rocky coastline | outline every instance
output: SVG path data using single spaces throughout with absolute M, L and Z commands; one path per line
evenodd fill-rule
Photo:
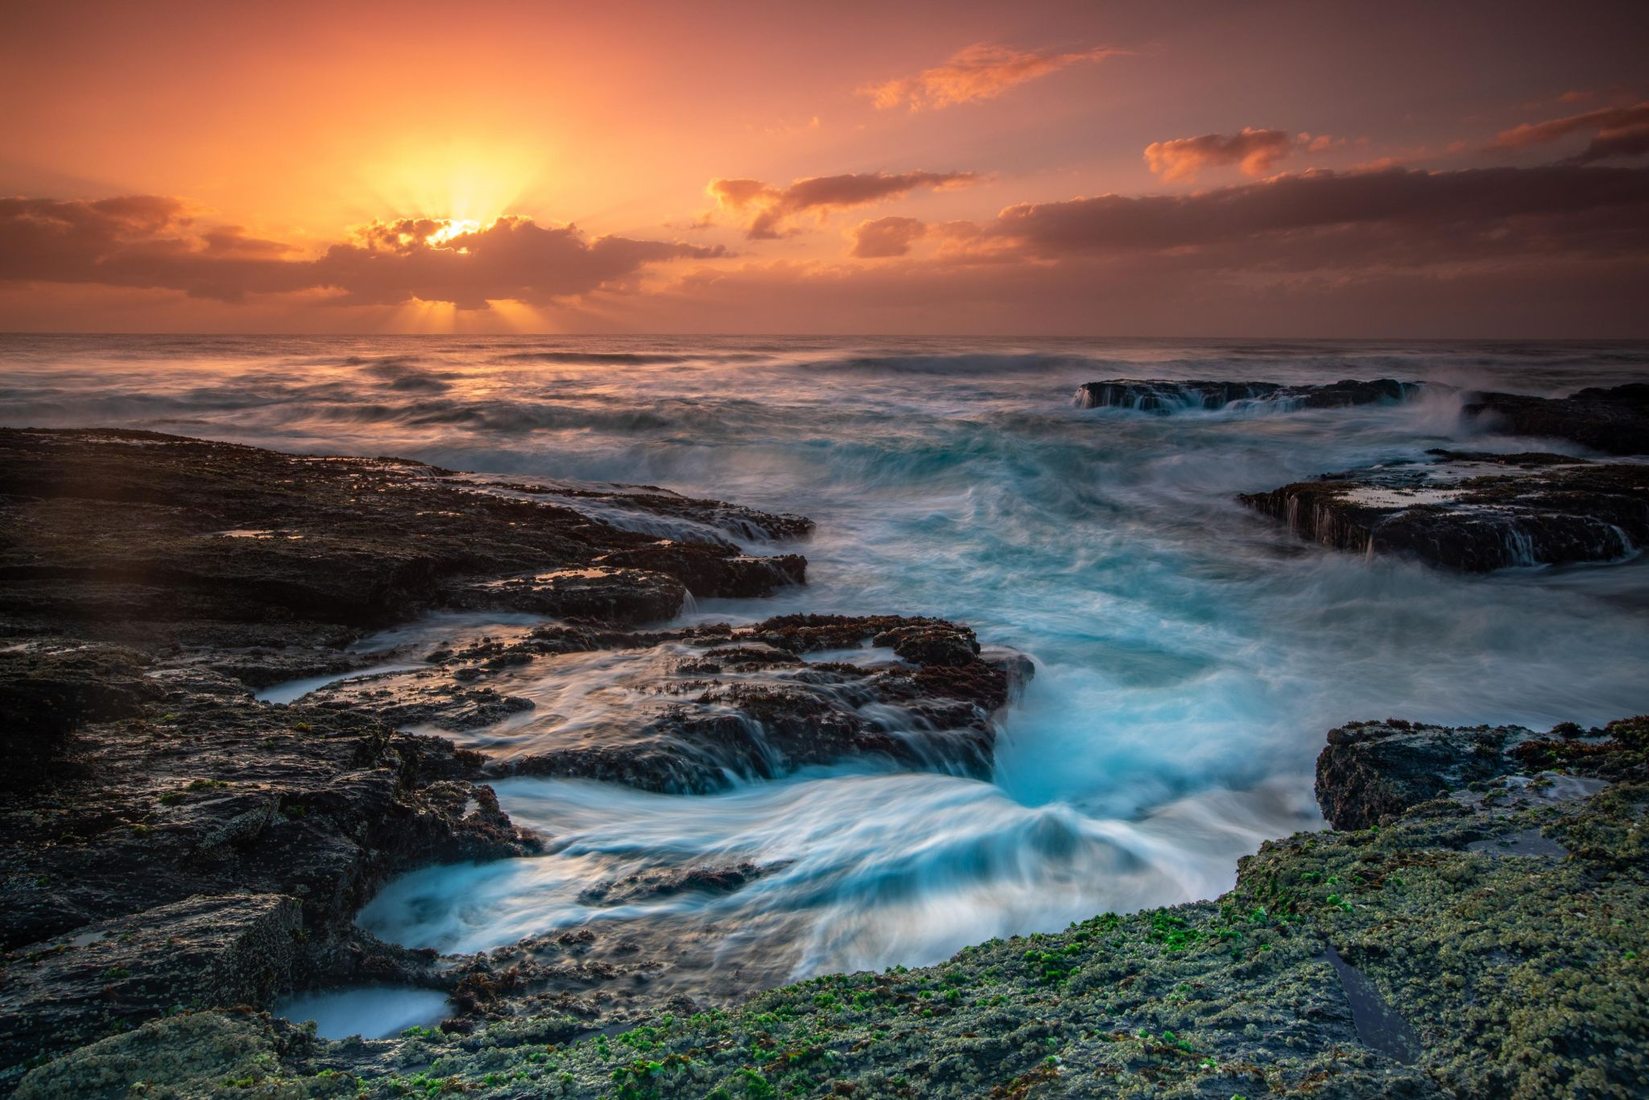
M 7 748 L 0 858 L 9 903 L 0 932 L 0 1090 L 23 1097 L 622 1096 L 1629 1096 L 1649 1088 L 1649 971 L 1645 967 L 1649 718 L 1592 729 L 1440 728 L 1393 720 L 1334 729 L 1318 762 L 1317 797 L 1332 830 L 1266 843 L 1218 900 L 1082 922 L 1063 932 L 980 944 L 935 967 L 823 977 L 746 997 L 655 982 L 679 951 L 669 943 L 569 933 L 469 957 L 383 943 L 355 923 L 356 912 L 394 874 L 434 863 L 519 857 L 544 842 L 511 823 L 488 784 L 510 774 L 598 778 L 648 791 L 698 792 L 834 760 L 873 757 L 911 768 L 989 775 L 997 713 L 1032 672 L 1027 658 L 983 645 L 967 627 L 929 618 L 786 615 L 743 626 L 663 627 L 689 597 L 757 596 L 805 581 L 807 520 L 644 488 L 483 479 L 399 459 L 314 458 L 141 432 L 0 430 L 0 688 Z M 450 996 L 452 1017 L 393 1039 L 328 1041 L 269 1012 L 279 993 L 363 981 L 419 984 Z M 632 708 L 574 745 L 514 752 L 488 731 L 554 720 L 523 683 L 591 652 L 622 658 Z M 436 651 L 382 655 L 351 647 L 370 631 L 441 610 L 548 616 L 552 623 L 486 633 Z M 1642 466 L 1518 456 L 1554 496 L 1643 494 Z M 591 884 L 616 903 L 652 892 L 733 890 L 765 869 L 715 865 L 668 878 Z M 255 691 L 306 677 L 335 678 L 286 706 L 258 700 Z

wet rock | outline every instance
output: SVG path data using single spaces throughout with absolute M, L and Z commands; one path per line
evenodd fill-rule
M 283 893 L 301 898 L 312 931 L 340 926 L 384 876 L 419 862 L 516 854 L 531 847 L 498 816 L 464 810 L 468 799 L 483 807 L 482 790 L 463 780 L 481 763 L 438 739 L 403 736 L 370 719 L 320 710 L 269 707 L 245 701 L 198 697 L 173 700 L 125 722 L 88 726 L 75 733 L 72 748 L 74 770 L 7 802 L 0 810 L 6 833 L 0 848 L 0 870 L 16 885 L 0 926 L 5 946 L 65 933 L 82 924 L 195 894 L 246 891 Z
M 462 605 L 479 608 L 529 611 L 560 618 L 591 619 L 627 625 L 669 619 L 678 613 L 688 593 L 685 585 L 675 577 L 662 572 L 602 565 L 576 569 L 565 569 L 486 581 L 472 585 L 458 599 Z
M 0 1000 L 0 1066 L 16 1066 L 43 1051 L 92 1041 L 127 1023 L 178 1010 L 265 1003 L 292 979 L 302 953 L 303 926 L 301 906 L 295 899 L 275 894 L 203 895 L 82 927 L 69 935 L 20 947 L 6 954 Z
M 1459 729 L 1390 721 L 1381 723 L 1353 723 L 1330 731 L 1317 761 L 1315 792 L 1324 816 L 1336 829 L 1359 829 L 1389 821 L 1418 804 L 1438 798 L 1453 790 L 1464 790 L 1523 770 L 1512 749 L 1538 736 L 1525 728 L 1508 726 Z
M 473 606 L 475 586 L 498 578 L 588 568 L 604 556 L 657 546 L 658 536 L 612 525 L 548 497 L 400 459 L 322 458 L 144 432 L 7 430 L 0 432 L 0 622 L 43 623 L 55 631 L 109 635 L 134 622 L 384 625 L 433 606 Z M 511 585 L 490 591 L 490 606 L 566 607 L 569 614 L 669 617 L 688 577 L 699 595 L 760 595 L 801 578 L 800 558 L 777 568 L 749 563 L 710 520 L 780 538 L 806 533 L 808 521 L 665 493 L 581 490 L 580 501 L 622 498 L 626 516 L 646 516 L 650 507 L 666 509 L 665 519 L 696 515 L 706 540 L 677 539 L 690 548 L 676 555 L 654 553 L 646 573 L 663 575 L 630 599 L 602 587 Z
M 88 722 L 109 720 L 131 715 L 162 692 L 158 685 L 142 677 L 145 660 L 140 654 L 116 647 L 69 642 L 23 641 L 0 649 L 0 746 L 8 765 L 0 770 L 0 789 L 35 786 L 67 753 L 68 733 Z
M 1284 385 L 1266 382 L 1243 382 L 1192 380 L 1179 381 L 1120 379 L 1083 384 L 1077 390 L 1072 402 L 1079 408 L 1120 408 L 1158 413 L 1221 409 L 1240 404 L 1280 410 L 1334 408 L 1377 403 L 1397 403 L 1413 399 L 1420 392 L 1421 383 L 1381 379 L 1368 381 L 1344 380 L 1322 385 Z
M 1239 497 L 1245 505 L 1286 524 L 1293 534 L 1331 548 L 1364 554 L 1395 553 L 1462 570 L 1480 572 L 1515 566 L 1613 561 L 1629 557 L 1649 542 L 1649 466 L 1599 463 L 1544 453 L 1504 455 L 1433 451 L 1431 461 L 1398 463 L 1339 473 Z
M 1637 382 L 1610 388 L 1585 388 L 1565 398 L 1545 398 L 1527 395 L 1492 392 L 1474 394 L 1462 410 L 1465 421 L 1478 428 L 1518 436 L 1568 440 L 1607 454 L 1632 455 L 1649 453 L 1649 383 Z
M 1007 650 L 983 655 L 972 630 L 940 620 L 878 616 L 785 616 L 742 627 L 717 626 L 630 634 L 565 627 L 545 627 L 480 667 L 457 654 L 439 666 L 336 683 L 305 697 L 310 705 L 369 713 L 401 727 L 447 731 L 487 753 L 491 772 L 599 779 L 657 791 L 703 793 L 724 789 L 737 779 L 772 779 L 809 765 L 868 758 L 902 767 L 988 777 L 996 735 L 993 716 L 1032 673 L 1027 660 Z M 554 694 L 558 682 L 580 683 L 598 676 L 599 691 L 577 691 L 562 708 Z M 483 692 L 508 707 L 490 727 L 474 703 Z M 857 658 L 857 663 L 803 659 L 833 649 Z
M 1129 914 L 1102 914 L 1055 932 L 987 941 L 931 967 L 820 976 L 703 1012 L 677 995 L 649 1000 L 650 991 L 678 989 L 660 969 L 664 939 L 583 927 L 452 962 L 466 1019 L 454 1032 L 375 1043 L 298 1042 L 279 1025 L 216 1012 L 148 1024 L 36 1068 L 24 1084 L 26 1095 L 98 1095 L 141 1079 L 168 1088 L 213 1088 L 197 1052 L 206 1048 L 254 1089 L 310 1096 L 346 1077 L 349 1091 L 389 1097 L 415 1079 L 474 1096 L 752 1095 L 789 1091 L 836 1095 L 1214 1097 L 1637 1096 L 1649 1086 L 1649 983 L 1637 954 L 1649 930 L 1648 719 L 1638 717 L 1595 730 L 1442 729 L 1393 720 L 1356 726 L 1324 754 L 1375 753 L 1384 764 L 1345 772 L 1336 784 L 1366 784 L 1386 765 L 1404 779 L 1381 827 L 1305 833 L 1267 843 L 1240 863 L 1236 887 L 1219 899 Z M 1612 779 L 1575 796 L 1517 797 L 1547 781 L 1554 753 L 1575 779 Z M 1516 857 L 1497 841 L 1533 831 L 1568 854 Z M 1446 777 L 1440 797 L 1414 786 L 1426 768 Z
M 630 567 L 664 572 L 679 579 L 694 596 L 744 598 L 765 595 L 780 587 L 805 583 L 806 559 L 794 554 L 770 556 L 728 556 L 703 546 L 666 541 L 648 546 L 608 553 L 597 560 L 600 564 Z
M 744 862 L 735 865 L 658 869 L 618 880 L 596 883 L 579 894 L 579 900 L 586 904 L 621 905 L 685 893 L 728 894 L 775 869 Z

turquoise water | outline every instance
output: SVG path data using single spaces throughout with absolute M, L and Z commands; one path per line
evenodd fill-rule
M 666 935 L 683 944 L 691 981 L 736 963 L 748 983 L 837 969 L 929 962 L 990 936 L 1052 928 L 1096 913 L 1212 896 L 1233 882 L 1235 858 L 1267 838 L 1318 825 L 1310 773 L 1326 729 L 1348 720 L 1398 716 L 1440 722 L 1593 723 L 1649 709 L 1649 568 L 1643 563 L 1469 577 L 1302 547 L 1233 502 L 1234 494 L 1438 446 L 1526 450 L 1530 441 L 1462 433 L 1456 396 L 1443 392 L 1407 405 L 1310 412 L 1137 413 L 1072 407 L 1077 384 L 1110 377 L 1223 378 L 1290 383 L 1385 376 L 1542 393 L 1649 378 L 1649 346 L 1611 344 L 1317 344 L 595 338 L 0 338 L 0 395 L 7 424 L 133 426 L 310 451 L 398 454 L 477 471 L 645 483 L 813 516 L 809 585 L 767 601 L 701 602 L 694 616 L 746 620 L 786 611 L 925 613 L 955 618 L 1034 657 L 1038 677 L 1005 717 L 993 782 L 847 767 L 690 799 L 589 784 L 516 779 L 498 786 L 507 810 L 554 839 L 552 855 L 479 867 L 429 869 L 393 883 L 361 916 L 368 928 L 404 942 L 470 952 L 588 921 Z M 661 868 L 742 861 L 770 870 L 727 896 L 685 893 L 612 907 L 582 897 L 590 883 Z

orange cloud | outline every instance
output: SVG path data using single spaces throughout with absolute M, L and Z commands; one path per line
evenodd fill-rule
M 1244 173 L 1253 176 L 1265 175 L 1279 161 L 1289 154 L 1293 143 L 1287 133 L 1273 129 L 1245 128 L 1235 135 L 1211 134 L 1152 143 L 1144 150 L 1144 157 L 1151 171 L 1167 182 L 1192 178 L 1205 167 L 1239 165 Z
M 544 227 L 525 217 L 505 217 L 484 228 L 424 217 L 372 223 L 313 259 L 282 259 L 291 247 L 245 236 L 236 226 L 198 227 L 180 199 L 158 196 L 127 196 L 102 200 L 0 199 L 0 282 L 80 283 L 176 290 L 198 298 L 238 301 L 250 294 L 325 291 L 336 304 L 397 304 L 414 299 L 451 302 L 461 309 L 485 309 L 489 300 L 552 301 L 624 286 L 647 264 L 677 258 L 709 258 L 725 254 L 723 249 L 609 236 L 588 239 L 574 226 Z
M 891 216 L 862 222 L 851 231 L 850 235 L 854 243 L 850 255 L 860 258 L 889 258 L 907 255 L 913 243 L 925 235 L 927 227 L 921 220 L 909 217 Z
M 1587 147 L 1571 159 L 1578 164 L 1619 157 L 1631 157 L 1649 154 L 1649 100 L 1631 105 L 1605 108 L 1534 124 L 1525 124 L 1503 131 L 1485 147 L 1484 152 L 1507 152 L 1555 142 L 1575 134 L 1588 133 L 1594 135 Z
M 803 178 L 782 189 L 754 179 L 712 179 L 706 190 L 723 208 L 747 217 L 746 236 L 750 239 L 775 239 L 785 235 L 790 218 L 811 211 L 823 217 L 833 211 L 860 206 L 903 196 L 919 188 L 944 189 L 966 186 L 978 179 L 974 173 L 913 171 L 904 173 L 862 173 Z
M 935 109 L 996 98 L 1012 88 L 1079 63 L 1096 61 L 1127 52 L 1105 46 L 1070 52 L 1017 50 L 1003 45 L 977 43 L 961 49 L 941 65 L 924 70 L 913 76 L 898 78 L 860 89 L 860 93 L 871 98 L 876 108 L 886 110 L 906 105 L 912 111 Z

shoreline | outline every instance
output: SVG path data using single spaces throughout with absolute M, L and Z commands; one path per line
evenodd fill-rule
M 455 852 L 494 857 L 531 850 L 492 798 L 482 757 L 447 740 L 394 732 L 407 716 L 340 693 L 285 714 L 250 701 L 248 687 L 351 670 L 341 644 L 405 611 L 442 606 L 560 615 L 568 624 L 511 644 L 488 638 L 432 663 L 440 705 L 418 711 L 462 727 L 515 704 L 459 674 L 593 649 L 687 644 L 704 652 L 692 675 L 779 677 L 766 717 L 799 716 L 810 736 L 780 750 L 801 760 L 827 711 L 794 681 L 806 652 L 872 642 L 897 659 L 885 668 L 823 668 L 823 674 L 931 716 L 989 750 L 990 717 L 1027 669 L 1009 655 L 985 654 L 969 630 L 936 620 L 792 617 L 734 631 L 639 632 L 692 594 L 755 594 L 806 576 L 800 555 L 745 557 L 732 542 L 671 540 L 607 525 L 564 490 L 494 482 L 489 493 L 436 468 L 400 460 L 312 459 L 145 433 L 8 431 L 7 491 L 32 538 L 81 559 L 6 565 L 7 689 L 40 719 L 21 742 L 35 778 L 71 784 L 124 768 L 131 790 L 107 792 L 101 830 L 79 838 L 90 857 L 141 866 L 153 851 L 173 851 L 189 882 L 158 888 L 150 904 L 97 919 L 98 900 L 84 893 L 71 913 L 54 883 L 34 883 L 44 900 L 8 932 L 7 1013 L 22 995 L 57 1043 L 92 1042 L 21 1080 L 19 1095 L 90 1095 L 122 1074 L 183 1095 L 226 1089 L 252 1057 L 251 1085 L 275 1095 L 339 1095 L 345 1077 L 385 1096 L 442 1063 L 463 1086 L 509 1091 L 488 1076 L 524 1074 L 548 1095 L 684 1095 L 842 1081 L 893 1093 L 923 1059 L 922 1028 L 944 1033 L 956 1069 L 922 1076 L 934 1088 L 1059 1091 L 1099 1073 L 1116 1088 L 1302 1088 L 1318 1074 L 1344 1088 L 1426 1088 L 1471 1079 L 1473 1050 L 1439 1042 L 1428 1001 L 1362 935 L 1357 908 L 1399 904 L 1310 885 L 1311 866 L 1356 865 L 1369 848 L 1396 862 L 1436 848 L 1452 855 L 1409 876 L 1492 878 L 1496 890 L 1549 890 L 1577 874 L 1639 901 L 1644 883 L 1627 858 L 1644 797 L 1642 730 L 1493 733 L 1510 744 L 1496 770 L 1418 796 L 1384 789 L 1414 753 L 1447 763 L 1483 741 L 1484 731 L 1335 730 L 1324 753 L 1334 805 L 1379 799 L 1361 829 L 1268 842 L 1225 899 L 1087 922 L 1068 933 L 971 948 L 940 968 L 821 978 L 768 993 L 726 1016 L 664 1020 L 642 993 L 614 1016 L 567 1014 L 579 987 L 601 999 L 599 965 L 558 988 L 559 1014 L 489 1021 L 487 1011 L 515 1004 L 494 973 L 452 983 L 471 1003 L 469 1025 L 384 1043 L 326 1043 L 268 1015 L 226 1015 L 210 1004 L 175 1016 L 164 992 L 198 986 L 201 973 L 235 975 L 234 1002 L 264 1003 L 316 972 L 402 980 L 427 973 L 432 959 L 375 941 L 352 924 L 360 902 L 390 874 Z M 596 503 L 676 523 L 795 539 L 807 521 L 634 489 Z M 1269 1011 L 1231 1028 L 1172 994 L 1212 980 L 1250 987 Z M 155 761 L 206 728 L 224 776 L 265 754 L 254 792 L 234 789 L 246 779 L 153 770 Z M 146 975 L 121 952 L 152 960 L 148 924 L 193 922 L 208 953 Z M 1611 784 L 1610 793 L 1519 802 L 1552 766 Z M 268 851 L 312 854 L 303 882 L 264 877 L 254 892 L 242 867 Z M 1505 833 L 1517 844 L 1623 828 L 1627 836 L 1507 856 L 1469 846 Z M 953 1027 L 1012 1002 L 1013 1042 L 975 1040 Z M 98 1040 L 75 1015 L 72 991 L 138 1030 Z M 898 756 L 901 748 L 847 723 L 828 752 Z M 362 844 L 360 804 L 415 825 Z M 1030 1037 L 1034 1006 L 1087 998 L 1060 1026 Z M 1567 948 L 1542 926 L 1518 928 L 1546 967 Z M 141 630 L 80 615 L 90 597 L 150 624 Z M 1325 1025 L 1299 1033 L 1287 1000 L 1302 991 Z M 1225 948 L 1253 940 L 1271 956 L 1250 973 Z M 214 909 L 170 889 L 231 882 Z M 1364 1034 L 1358 1003 L 1406 1021 Z M 1574 1081 L 1612 1081 L 1590 1056 L 1573 1058 Z M 535 963 L 546 975 L 581 952 L 564 943 Z M 337 788 L 340 763 L 369 778 L 359 794 Z M 1143 983 L 1138 1000 L 1106 1006 L 1103 992 Z M 893 1020 L 914 1030 L 889 1048 L 874 1036 Z M 26 451 L 45 439 L 63 448 L 31 468 Z M 1508 792 L 1473 804 L 1448 794 L 1472 788 Z M 1632 1028 L 1600 999 L 1598 1026 Z M 30 842 L 58 811 L 35 804 Z M 222 582 L 259 577 L 255 600 Z M 1097 1012 L 1128 1022 L 1098 1039 Z M 19 842 L 11 841 L 7 873 L 22 878 Z M 750 1038 L 734 1059 L 723 1046 L 733 1033 Z M 1467 984 L 1483 981 L 1479 960 L 1459 970 Z M 126 537 L 116 546 L 87 535 L 112 528 Z M 407 524 L 456 508 L 452 523 Z M 1138 1030 L 1179 1012 L 1189 1023 Z M 157 463 L 174 497 L 153 491 Z M 1276 1025 L 1288 1041 L 1246 1034 Z M 96 491 L 42 493 L 47 482 Z M 561 761 L 548 774 L 592 774 Z M 163 1050 L 197 1052 L 166 1066 Z M 656 782 L 681 782 L 671 763 Z M 481 537 L 510 529 L 505 546 Z

